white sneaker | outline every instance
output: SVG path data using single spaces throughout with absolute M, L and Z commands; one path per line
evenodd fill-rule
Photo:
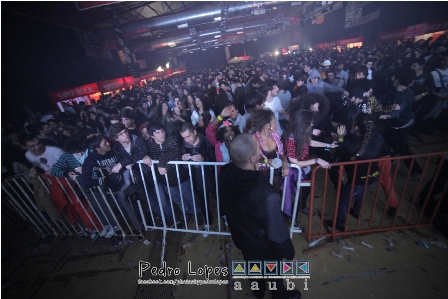
M 106 238 L 112 238 L 110 237 L 114 236 L 115 232 L 113 228 L 109 227 L 109 228 L 105 234 L 104 237 L 104 238 L 108 239 Z
M 101 231 L 99 235 L 100 237 L 104 237 L 108 231 L 110 227 L 109 225 L 109 227 L 105 226 L 104 227 L 102 231 Z
M 204 238 L 208 237 L 208 233 L 209 231 L 210 225 L 205 225 L 203 231 L 205 232 L 202 234 Z
M 91 237 L 91 241 L 95 241 L 99 236 L 99 233 L 97 231 L 93 231 L 95 232 L 92 232 Z

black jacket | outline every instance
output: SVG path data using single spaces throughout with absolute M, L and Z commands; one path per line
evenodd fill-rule
M 160 145 L 156 143 L 153 139 L 147 142 L 148 153 L 151 159 L 159 161 L 158 167 L 163 167 L 167 169 L 168 180 L 171 187 L 179 185 L 178 184 L 176 169 L 176 165 L 170 164 L 166 164 L 170 161 L 181 161 L 181 152 L 176 137 L 172 136 L 167 136 L 164 143 Z M 181 183 L 185 182 L 188 178 L 188 170 L 185 165 L 178 165 L 180 180 Z M 165 177 L 161 177 L 157 168 L 156 172 L 157 181 L 166 185 Z
M 122 169 L 125 169 L 126 166 L 130 164 L 134 164 L 133 169 L 135 174 L 137 174 L 141 181 L 141 175 L 140 168 L 141 166 L 145 177 L 145 181 L 148 187 L 152 186 L 154 185 L 153 181 L 150 167 L 144 164 L 138 164 L 137 162 L 143 159 L 147 155 L 147 149 L 145 140 L 141 137 L 134 135 L 130 135 L 131 143 L 131 148 L 129 153 L 125 150 L 121 143 L 118 142 L 113 148 L 114 153 L 117 158 L 119 163 L 122 165 Z
M 360 137 L 351 135 L 347 135 L 344 139 L 344 142 L 340 143 L 338 149 L 341 158 L 340 162 L 349 161 L 351 157 L 355 156 L 362 143 L 363 137 Z M 384 144 L 384 140 L 379 132 L 375 131 L 371 141 L 367 145 L 365 151 L 361 156 L 357 157 L 360 160 L 376 159 L 380 157 L 380 153 Z M 367 175 L 369 163 L 360 163 L 356 169 L 355 185 L 364 185 Z M 379 176 L 379 171 L 377 162 L 373 162 L 371 165 L 369 175 L 369 183 L 374 182 Z M 347 182 L 352 185 L 355 167 L 353 164 L 345 166 L 345 170 L 347 174 Z
M 201 133 L 197 133 L 200 140 L 197 146 L 193 146 L 183 141 L 183 145 L 181 149 L 182 155 L 187 154 L 193 155 L 200 154 L 204 158 L 204 162 L 216 162 L 215 149 L 210 143 Z M 204 175 L 206 186 L 206 190 L 211 190 L 215 185 L 214 166 L 204 166 Z M 192 169 L 195 180 L 197 190 L 203 191 L 202 176 L 201 166 L 193 166 Z
M 285 258 L 290 260 L 293 259 L 295 253 L 281 209 L 281 201 L 280 197 L 273 187 L 261 173 L 257 171 L 244 170 L 235 166 L 232 162 L 221 168 L 219 184 L 220 197 L 234 243 L 244 254 L 262 259 L 278 259 Z

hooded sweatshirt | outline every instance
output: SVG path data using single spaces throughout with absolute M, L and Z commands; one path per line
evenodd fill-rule
M 316 70 L 311 70 L 306 83 L 307 88 L 308 86 L 309 93 L 313 93 L 313 92 L 325 95 L 325 93 L 341 93 L 345 91 L 342 87 L 336 86 L 333 85 L 323 81 L 318 71 Z M 317 83 L 313 85 L 312 83 L 311 85 L 311 79 L 316 77 L 319 79 Z
M 294 256 L 294 250 L 281 209 L 281 202 L 280 197 L 273 187 L 261 173 L 257 171 L 244 170 L 236 166 L 232 162 L 222 167 L 220 174 L 220 195 L 223 207 L 234 243 L 241 250 L 252 257 L 263 258 L 280 258 L 292 259 Z

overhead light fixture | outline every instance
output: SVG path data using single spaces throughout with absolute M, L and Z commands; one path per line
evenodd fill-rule
M 168 45 L 170 47 L 176 47 L 176 43 L 174 42 L 169 42 Z
M 191 53 L 193 53 L 193 51 L 188 52 Z
M 219 46 L 215 46 L 215 48 L 219 48 Z
M 239 31 L 239 32 L 236 33 L 238 34 L 243 34 L 244 32 L 243 31 Z
M 206 48 L 203 48 L 202 51 L 206 51 Z
M 214 21 L 221 21 L 221 17 L 216 17 L 215 16 Z
M 222 35 L 218 35 L 214 36 L 214 38 L 220 38 L 221 36 Z
M 275 51 L 275 55 L 279 55 L 279 52 L 277 51 Z
M 257 38 L 254 38 L 251 40 L 256 41 L 257 41 Z
M 184 28 L 188 28 L 188 23 L 183 23 L 185 24 L 179 24 L 178 27 L 180 29 Z

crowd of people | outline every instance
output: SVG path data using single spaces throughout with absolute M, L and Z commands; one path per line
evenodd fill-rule
M 208 230 L 212 222 L 210 202 L 216 189 L 213 169 L 206 166 L 204 177 L 200 166 L 192 166 L 193 191 L 190 182 L 190 173 L 187 166 L 169 164 L 170 161 L 231 162 L 230 146 L 239 134 L 248 133 L 256 137 L 260 151 L 257 168 L 261 175 L 267 176 L 269 166 L 274 168 L 274 187 L 277 192 L 287 192 L 291 197 L 294 191 L 294 178 L 308 179 L 313 164 L 329 169 L 332 162 L 370 159 L 412 154 L 408 144 L 409 133 L 421 139 L 420 133 L 447 134 L 448 66 L 448 43 L 446 34 L 435 40 L 404 41 L 340 51 L 332 50 L 318 50 L 250 60 L 231 65 L 195 70 L 103 95 L 89 105 L 72 101 L 62 102 L 63 111 L 48 111 L 31 117 L 20 127 L 8 123 L 2 125 L 2 176 L 25 175 L 31 178 L 41 171 L 50 180 L 59 177 L 68 179 L 74 190 L 73 196 L 89 201 L 95 213 L 91 213 L 88 206 L 74 209 L 91 233 L 91 238 L 109 237 L 118 231 L 117 222 L 104 200 L 99 200 L 101 191 L 110 189 L 119 206 L 137 234 L 143 229 L 141 216 L 133 199 L 145 196 L 140 186 L 145 182 L 149 200 L 141 201 L 150 221 L 160 221 L 162 214 L 169 226 L 177 226 L 185 217 L 193 217 L 201 229 Z M 351 191 L 356 199 L 355 206 L 349 213 L 358 218 L 366 177 L 370 186 L 378 179 L 385 192 L 390 214 L 395 214 L 398 203 L 390 180 L 390 162 L 373 163 L 371 168 L 360 164 L 356 172 L 350 165 L 346 167 L 347 183 L 342 186 L 336 229 L 344 231 Z M 406 167 L 412 167 L 408 180 L 420 178 L 422 170 L 418 163 L 405 160 Z M 313 217 L 306 203 L 310 188 L 303 188 L 299 212 Z M 338 183 L 338 171 L 330 168 L 330 178 L 336 189 Z M 60 214 L 67 205 L 52 197 L 52 201 Z M 291 207 L 285 206 L 284 214 L 291 221 Z M 152 160 L 157 160 L 155 178 L 151 171 Z M 301 166 L 301 173 L 290 167 L 291 163 Z M 280 191 L 283 180 L 288 180 L 287 189 Z M 100 223 L 110 223 L 105 228 Z M 149 216 L 150 210 L 156 217 Z

